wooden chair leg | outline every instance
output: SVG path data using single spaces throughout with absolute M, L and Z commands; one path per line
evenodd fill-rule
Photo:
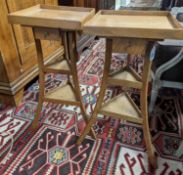
M 142 77 L 143 85 L 141 92 L 140 100 L 141 104 L 141 109 L 144 122 L 143 123 L 143 129 L 144 137 L 146 145 L 148 157 L 151 165 L 152 165 L 153 168 L 156 168 L 157 166 L 157 157 L 156 157 L 154 148 L 152 142 L 149 126 L 148 115 L 148 106 L 147 102 L 148 86 L 148 78 L 150 75 L 151 66 L 152 62 L 146 55 L 145 57 L 144 68 Z
M 84 139 L 90 130 L 92 126 L 96 121 L 97 119 L 97 115 L 99 111 L 99 110 L 101 107 L 105 94 L 106 88 L 107 88 L 107 84 L 106 84 L 108 76 L 110 69 L 110 65 L 112 54 L 112 39 L 106 39 L 106 51 L 105 58 L 104 71 L 102 80 L 100 89 L 99 96 L 97 100 L 97 102 L 93 113 L 91 117 L 84 130 L 81 134 L 78 140 L 77 139 L 77 144 L 81 144 Z
M 44 95 L 45 86 L 44 79 L 44 75 L 45 77 L 43 70 L 44 63 L 43 62 L 43 55 L 42 51 L 41 42 L 39 39 L 35 39 L 35 43 L 36 47 L 38 60 L 39 72 L 39 97 L 37 111 L 34 119 L 31 126 L 32 129 L 37 129 L 37 128 L 39 124 L 39 120 L 41 113 L 43 103 Z

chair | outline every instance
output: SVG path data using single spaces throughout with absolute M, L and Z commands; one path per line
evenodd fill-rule
M 183 64 L 183 41 L 181 40 L 168 40 L 167 38 L 167 40 L 160 42 L 157 43 L 157 48 L 154 61 L 153 62 L 152 71 L 151 75 L 153 80 L 151 93 L 151 97 L 149 107 L 149 113 L 152 113 L 154 108 L 155 103 L 158 95 L 158 90 L 162 87 L 176 88 L 183 89 L 183 78 L 182 73 L 183 75 L 183 68 L 182 70 Z M 179 20 L 183 21 L 183 13 L 178 13 L 177 16 L 178 20 Z
M 155 58 L 152 69 L 156 69 L 155 70 L 152 74 L 153 84 L 152 82 L 151 98 L 149 106 L 149 113 L 151 114 L 153 111 L 154 107 L 158 94 L 158 90 L 162 87 L 166 87 L 183 89 L 183 78 L 182 73 L 183 75 L 183 68 L 182 70 L 183 64 L 183 41 L 177 42 L 178 41 L 168 40 L 158 44 L 156 53 Z
M 152 68 L 154 72 L 152 70 L 152 77 L 153 81 L 152 85 L 151 96 L 149 107 L 149 113 L 151 114 L 153 111 L 154 107 L 158 94 L 158 90 L 162 87 L 176 88 L 183 89 L 183 41 L 175 40 L 166 40 L 162 42 L 158 42 L 158 44 Z M 183 140 L 174 154 L 176 157 L 180 157 L 183 153 Z M 183 13 L 177 13 L 176 16 L 179 21 L 183 22 Z

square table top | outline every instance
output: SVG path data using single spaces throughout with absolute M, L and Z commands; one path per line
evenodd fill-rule
M 73 30 L 82 30 L 83 24 L 92 17 L 94 16 L 95 12 L 96 11 L 92 8 L 76 7 L 58 6 L 42 5 L 37 5 L 32 7 L 15 12 L 9 14 L 8 17 L 10 23 L 16 24 L 20 24 L 26 26 L 48 27 L 55 28 L 59 28 Z
M 161 11 L 142 11 L 122 10 L 101 10 L 91 19 L 84 24 L 84 33 L 107 37 L 133 37 L 138 38 L 161 39 L 167 39 L 165 38 L 174 39 L 183 39 L 183 29 L 181 25 L 179 23 L 169 12 Z

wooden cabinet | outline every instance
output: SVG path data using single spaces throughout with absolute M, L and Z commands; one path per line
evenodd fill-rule
M 101 9 L 108 9 L 112 8 L 115 4 L 115 0 L 58 0 L 60 5 L 75 6 L 81 6 L 95 8 L 96 10 L 97 11 Z
M 100 0 L 83 0 L 84 2 L 84 6 L 87 7 L 91 7 L 96 9 L 97 12 L 98 10 L 98 6 L 100 2 Z
M 37 4 L 44 4 L 57 5 L 57 0 L 0 0 L 0 19 L 1 17 L 0 24 L 0 100 L 5 102 L 10 103 L 15 105 L 19 103 L 20 100 L 23 93 L 24 86 L 34 78 L 38 74 L 37 59 L 36 51 L 33 36 L 32 30 L 27 27 L 20 27 L 20 25 L 13 25 L 9 24 L 7 18 L 7 14 L 16 11 L 33 6 Z M 60 55 L 63 54 L 63 48 L 59 42 L 53 41 L 42 41 L 42 45 L 45 61 L 48 62 Z
M 78 6 L 83 7 L 84 5 L 84 1 L 86 0 L 58 0 L 58 4 L 64 6 Z
M 100 10 L 101 9 L 112 9 L 110 8 L 114 7 L 115 3 L 115 0 L 79 0 L 81 1 L 77 3 L 80 4 L 81 4 L 86 7 L 91 7 L 96 9 L 96 11 Z

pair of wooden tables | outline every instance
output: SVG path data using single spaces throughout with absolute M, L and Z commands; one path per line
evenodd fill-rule
M 39 82 L 40 88 L 38 108 L 37 113 L 32 125 L 35 129 L 38 125 L 39 118 L 41 111 L 43 101 L 63 103 L 64 104 L 80 106 L 84 118 L 87 124 L 84 130 L 78 140 L 77 144 L 81 143 L 90 130 L 92 135 L 95 139 L 96 138 L 95 134 L 91 128 L 97 119 L 97 114 L 99 113 L 137 123 L 143 125 L 144 137 L 150 162 L 150 163 L 155 169 L 156 165 L 156 158 L 151 139 L 148 120 L 147 100 L 148 88 L 148 81 L 150 74 L 151 66 L 154 56 L 156 48 L 154 44 L 157 40 L 162 40 L 166 38 L 177 39 L 183 39 L 183 30 L 179 24 L 168 12 L 142 11 L 121 11 L 105 10 L 98 12 L 94 17 L 94 9 L 87 8 L 48 6 L 40 5 L 10 14 L 9 17 L 9 21 L 14 24 L 20 24 L 23 26 L 27 26 L 32 27 L 34 35 L 38 58 L 39 72 Z M 106 50 L 105 57 L 104 72 L 101 84 L 99 96 L 91 118 L 86 117 L 86 113 L 82 101 L 77 74 L 77 69 L 76 64 L 77 60 L 76 45 L 76 40 L 75 38 L 76 32 L 81 32 L 83 29 L 85 33 L 106 38 Z M 134 69 L 129 66 L 117 72 L 110 74 L 110 68 L 112 52 L 124 52 L 129 54 L 140 54 L 145 56 L 142 76 L 139 76 Z M 65 52 L 64 58 L 61 58 L 53 63 L 45 65 L 43 61 L 43 56 L 40 39 L 41 40 L 62 40 Z M 55 73 L 68 74 L 68 83 L 48 94 L 45 94 L 44 75 L 51 72 Z M 103 102 L 105 91 L 108 85 L 119 85 L 125 87 L 124 93 L 121 94 L 115 97 L 106 103 Z M 128 96 L 127 88 L 133 88 L 140 89 L 140 108 L 138 108 L 129 95 Z M 70 76 L 72 76 L 72 82 Z

